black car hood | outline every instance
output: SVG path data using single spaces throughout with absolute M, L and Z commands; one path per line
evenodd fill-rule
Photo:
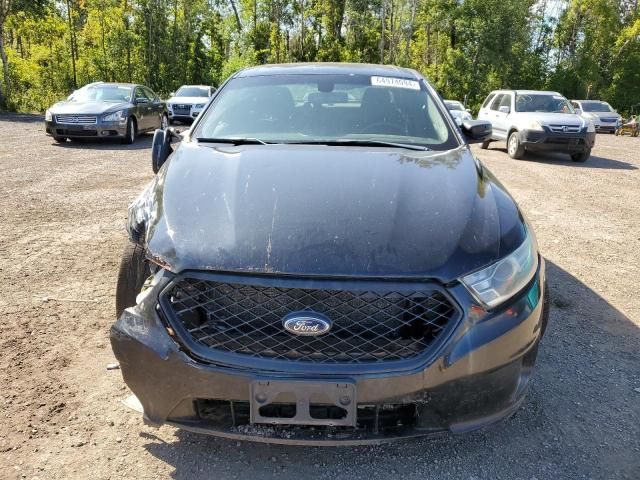
M 447 282 L 494 261 L 515 249 L 523 240 L 525 233 L 523 220 L 515 204 L 500 184 L 478 165 L 466 146 L 447 152 L 428 152 L 381 148 L 276 145 L 216 146 L 184 142 L 161 170 L 147 190 L 130 208 L 130 232 L 146 244 L 150 256 L 175 272 L 191 269 L 288 274 L 299 275 L 389 277 L 420 276 Z
M 64 101 L 56 104 L 50 108 L 51 114 L 100 114 L 131 108 L 132 104 L 128 102 L 101 102 L 97 101 L 91 102 L 78 102 Z

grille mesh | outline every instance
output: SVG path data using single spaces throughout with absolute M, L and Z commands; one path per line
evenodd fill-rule
M 92 125 L 97 124 L 97 117 L 94 115 L 56 115 L 56 119 L 57 123 L 64 124 Z
M 321 363 L 367 363 L 407 359 L 420 354 L 435 341 L 457 311 L 441 292 L 424 286 L 413 285 L 407 290 L 393 291 L 365 288 L 351 289 L 289 288 L 229 283 L 191 278 L 182 278 L 164 294 L 173 315 L 196 344 L 215 350 L 263 358 Z M 317 337 L 297 336 L 285 330 L 281 319 L 290 312 L 307 311 L 320 313 L 330 318 L 334 324 L 329 332 Z

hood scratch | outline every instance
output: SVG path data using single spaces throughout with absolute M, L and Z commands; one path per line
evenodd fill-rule
M 274 232 L 275 226 L 277 207 L 277 195 L 274 200 L 274 204 L 273 208 L 271 230 L 268 236 L 267 246 L 266 244 L 267 259 L 265 265 L 265 272 L 272 272 L 272 268 L 270 264 L 272 249 L 272 237 Z

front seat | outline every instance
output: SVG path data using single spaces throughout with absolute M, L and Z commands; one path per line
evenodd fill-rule
M 360 124 L 360 133 L 372 133 L 394 135 L 406 135 L 406 123 L 395 104 L 391 90 L 387 88 L 369 87 L 364 93 L 361 102 L 360 111 L 361 115 Z

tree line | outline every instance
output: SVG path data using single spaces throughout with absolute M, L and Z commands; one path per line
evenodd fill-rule
M 164 95 L 187 83 L 218 85 L 234 72 L 248 65 L 280 62 L 339 61 L 395 64 L 415 68 L 433 82 L 444 97 L 462 100 L 476 110 L 490 89 L 505 88 L 553 89 L 571 98 L 599 98 L 626 112 L 640 108 L 640 17 L 637 0 L 0 0 L 0 108 L 18 111 L 42 111 L 83 84 L 99 80 L 143 83 Z

